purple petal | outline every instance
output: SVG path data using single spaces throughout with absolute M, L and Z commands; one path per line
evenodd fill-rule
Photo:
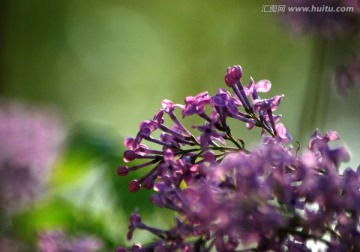
M 268 80 L 262 80 L 258 81 L 255 85 L 255 88 L 257 92 L 268 92 L 271 88 L 271 82 Z

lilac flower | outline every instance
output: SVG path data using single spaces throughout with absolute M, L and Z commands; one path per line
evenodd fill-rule
M 203 166 L 202 152 L 213 149 L 218 157 L 224 156 L 229 151 L 233 151 L 237 149 L 244 150 L 243 142 L 233 138 L 228 122 L 230 118 L 247 123 L 249 128 L 256 126 L 263 129 L 262 135 L 270 134 L 273 138 L 276 134 L 276 127 L 279 117 L 274 118 L 272 114 L 279 104 L 282 96 L 277 96 L 268 100 L 261 100 L 256 92 L 268 92 L 271 86 L 270 82 L 264 80 L 244 88 L 241 83 L 242 70 L 240 66 L 235 66 L 228 68 L 225 80 L 233 89 L 234 95 L 224 89 L 220 89 L 214 96 L 210 96 L 207 91 L 194 96 L 188 96 L 185 100 L 185 105 L 176 104 L 168 100 L 163 100 L 162 107 L 154 116 L 152 120 L 143 121 L 135 138 L 125 138 L 124 145 L 129 149 L 123 153 L 123 158 L 126 163 L 136 160 L 144 160 L 143 163 L 131 166 L 120 165 L 117 171 L 120 176 L 125 176 L 130 172 L 150 166 L 155 166 L 141 178 L 131 181 L 129 185 L 130 191 L 135 192 L 142 187 L 151 189 L 155 182 L 165 174 L 178 183 L 185 179 L 193 178 L 197 176 L 189 176 L 188 168 L 195 164 L 199 166 Z M 201 134 L 197 137 L 180 122 L 175 113 L 176 109 L 181 110 L 181 114 L 185 117 L 197 115 L 206 121 L 203 125 L 193 125 L 191 129 L 195 129 Z M 150 142 L 159 146 L 159 149 L 149 149 L 143 141 Z M 155 131 L 161 131 L 159 138 L 152 136 Z M 172 126 L 167 126 L 166 117 L 170 119 Z M 285 140 L 288 134 L 282 132 L 281 138 Z M 234 146 L 224 147 L 228 143 Z M 249 96 L 254 104 L 250 104 Z M 175 173 L 173 167 L 177 168 Z M 202 176 L 199 172 L 198 177 Z M 171 156 L 167 157 L 170 152 Z
M 237 65 L 227 69 L 227 73 L 225 76 L 225 81 L 228 86 L 232 88 L 235 93 L 236 94 L 247 112 L 251 112 L 251 106 L 249 102 L 243 86 L 240 80 L 242 76 L 242 70 L 241 66 Z
M 189 96 L 185 98 L 185 107 L 182 112 L 182 113 L 184 117 L 187 116 L 195 114 L 202 114 L 206 111 L 204 109 L 206 105 L 210 103 L 210 99 L 211 99 L 207 92 L 203 92 L 195 96 L 196 97 Z
M 254 100 L 259 99 L 258 92 L 266 93 L 267 91 L 268 93 L 271 88 L 271 82 L 267 80 L 262 80 L 256 83 L 254 82 L 253 78 L 250 78 L 250 82 L 249 82 L 248 86 L 245 87 L 245 91 L 246 95 L 251 95 L 251 98 Z
M 270 99 L 258 99 L 254 100 L 254 107 L 256 111 L 261 110 L 265 112 L 269 110 L 274 111 L 277 109 L 280 104 L 281 101 L 284 96 L 285 95 L 278 95 Z
M 217 144 L 212 140 L 217 140 L 221 142 L 223 144 L 225 144 L 225 140 L 223 138 L 225 135 L 225 133 L 220 134 L 217 131 L 214 127 L 213 123 L 205 123 L 205 125 L 201 126 L 197 126 L 196 128 L 202 133 L 199 138 L 200 145 L 203 150 L 205 150 L 209 144 L 210 145 L 217 146 Z
M 276 135 L 276 130 L 275 123 L 272 112 L 275 111 L 280 104 L 281 101 L 283 97 L 283 95 L 278 95 L 270 99 L 255 99 L 254 102 L 254 107 L 255 111 L 260 111 L 262 116 L 263 116 L 265 112 L 267 116 L 272 128 L 273 131 Z
M 309 149 L 313 151 L 313 152 L 316 156 L 317 157 L 327 156 L 334 165 L 335 163 L 335 167 L 338 168 L 341 163 L 349 161 L 350 157 L 349 153 L 348 152 L 344 146 L 334 149 L 330 149 L 328 145 L 329 142 L 338 140 L 339 136 L 336 132 L 332 131 L 327 132 L 327 133 L 322 136 L 321 135 L 318 129 L 312 134 L 309 144 Z M 327 161 L 328 160 L 323 160 L 323 162 Z
M 130 149 L 124 152 L 124 162 L 146 157 L 153 161 L 130 167 L 120 166 L 117 171 L 121 175 L 125 175 L 130 171 L 154 164 L 151 171 L 137 180 L 130 182 L 129 189 L 136 192 L 142 186 L 155 191 L 150 200 L 156 206 L 172 210 L 176 215 L 174 226 L 166 230 L 146 225 L 136 210 L 130 217 L 128 240 L 140 229 L 151 233 L 156 237 L 153 242 L 144 246 L 138 243 L 130 248 L 118 247 L 116 251 L 144 252 L 149 251 L 194 251 L 312 251 L 308 246 L 309 241 L 322 243 L 330 251 L 359 251 L 360 226 L 360 167 L 355 171 L 349 168 L 343 174 L 339 173 L 340 164 L 349 160 L 349 154 L 346 148 L 342 146 L 333 147 L 332 142 L 339 139 L 339 135 L 333 130 L 322 134 L 317 129 L 311 137 L 307 149 L 299 153 L 287 144 L 291 139 L 285 127 L 272 112 L 278 107 L 283 96 L 276 96 L 270 99 L 261 99 L 257 92 L 268 91 L 270 87 L 269 81 L 252 82 L 240 92 L 242 71 L 241 67 L 236 66 L 228 69 L 225 80 L 229 86 L 237 88 L 234 95 L 223 89 L 209 99 L 207 92 L 192 98 L 185 106 L 176 106 L 187 114 L 197 115 L 205 120 L 204 125 L 193 127 L 200 136 L 186 130 L 179 120 L 170 117 L 178 130 L 170 131 L 164 128 L 161 139 L 158 143 L 162 149 L 148 151 L 140 141 L 135 149 L 131 143 L 135 140 L 126 139 L 125 144 Z M 250 120 L 262 130 L 262 143 L 250 151 L 245 148 L 243 142 L 235 140 L 231 133 L 227 120 L 238 116 Z M 156 129 L 162 129 L 164 120 L 157 120 Z M 243 94 L 248 98 L 249 106 L 242 102 Z M 210 116 L 204 111 L 207 105 Z
M 92 252 L 99 251 L 103 246 L 101 241 L 97 237 L 91 236 L 85 236 L 85 235 L 73 237 L 59 230 L 55 230 L 51 231 L 41 232 L 38 237 L 38 252 L 60 252 L 64 251 L 71 252 Z
M 58 114 L 55 110 L 48 108 L 43 108 L 32 106 L 18 102 L 13 102 L 2 100 L 0 103 L 0 137 L 1 141 L 0 146 L 0 205 L 10 212 L 19 210 L 32 202 L 43 186 L 50 171 L 53 163 L 58 153 L 62 136 L 63 129 Z
M 214 107 L 219 117 L 219 122 L 221 123 L 222 127 L 225 127 L 227 117 L 230 117 L 244 122 L 253 125 L 255 124 L 255 121 L 248 115 L 240 111 L 239 108 L 242 104 L 241 103 L 236 97 L 232 97 L 230 93 L 227 90 L 223 89 L 219 89 L 217 94 L 215 94 L 212 98 L 212 104 Z
M 167 247 L 168 251 L 182 247 L 186 244 L 193 251 L 203 251 L 196 248 L 195 243 L 186 240 L 192 237 L 201 243 L 200 247 L 206 251 L 214 247 L 219 251 L 234 251 L 241 247 L 253 250 L 268 251 L 266 250 L 288 251 L 295 246 L 310 251 L 306 244 L 307 240 L 315 240 L 326 244 L 329 250 L 341 246 L 347 251 L 356 251 L 360 248 L 357 241 L 360 233 L 356 228 L 359 223 L 358 215 L 360 210 L 360 174 L 348 169 L 344 176 L 332 172 L 338 165 L 331 156 L 325 155 L 315 158 L 316 154 L 310 149 L 302 155 L 298 156 L 277 141 L 272 141 L 261 145 L 250 153 L 245 153 L 241 151 L 228 154 L 222 161 L 212 164 L 205 172 L 204 177 L 182 189 L 172 185 L 171 182 L 162 184 L 159 196 L 163 198 L 162 206 L 176 211 L 184 223 L 188 223 L 185 231 L 183 226 L 175 226 L 176 233 L 183 236 L 170 236 L 170 230 L 160 230 L 148 227 L 144 224 L 131 224 L 131 233 L 137 228 L 145 229 L 155 234 L 159 239 L 153 246 Z M 333 236 L 331 242 L 322 237 L 326 234 Z M 308 162 L 308 153 L 313 153 L 313 162 Z M 180 239 L 174 246 L 174 240 Z M 348 198 L 354 199 L 351 203 Z M 136 251 L 131 248 L 127 251 Z M 298 237 L 296 242 L 293 237 Z M 335 230 L 330 229 L 335 226 Z

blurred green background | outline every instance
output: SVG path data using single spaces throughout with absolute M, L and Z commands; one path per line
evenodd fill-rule
M 0 5 L 1 21 L 1 72 L 0 95 L 42 104 L 52 104 L 60 109 L 69 132 L 66 147 L 57 164 L 49 186 L 49 191 L 44 201 L 38 203 L 33 210 L 18 217 L 13 226 L 27 227 L 19 233 L 30 240 L 33 230 L 59 226 L 71 231 L 82 230 L 96 234 L 105 239 L 109 247 L 119 244 L 124 244 L 129 215 L 137 206 L 147 222 L 167 226 L 172 219 L 153 212 L 147 200 L 149 193 L 131 194 L 126 190 L 129 177 L 121 178 L 116 175 L 116 167 L 121 163 L 122 143 L 125 136 L 134 136 L 137 132 L 139 122 L 151 118 L 161 105 L 161 100 L 166 98 L 178 103 L 183 103 L 184 97 L 207 90 L 211 95 L 225 85 L 223 80 L 226 68 L 235 64 L 243 65 L 245 83 L 251 75 L 255 80 L 270 79 L 273 85 L 271 92 L 262 96 L 268 98 L 277 94 L 286 94 L 279 112 L 284 115 L 282 120 L 302 148 L 306 147 L 308 139 L 302 137 L 313 132 L 303 125 L 312 123 L 303 119 L 309 99 L 314 99 L 311 86 L 320 85 L 329 98 L 324 107 L 314 108 L 318 116 L 327 120 L 319 126 L 324 131 L 330 129 L 337 130 L 345 143 L 352 149 L 353 159 L 350 165 L 355 168 L 360 162 L 359 132 L 360 122 L 359 90 L 355 89 L 348 97 L 337 96 L 333 87 L 330 67 L 325 71 L 329 77 L 321 79 L 323 83 L 314 83 L 311 78 L 316 63 L 318 39 L 310 36 L 294 36 L 286 27 L 277 13 L 261 13 L 262 6 L 271 1 L 235 0 L 218 1 L 212 0 L 185 1 L 107 0 L 98 1 L 62 0 L 27 0 L 17 1 L 3 0 Z M 248 132 L 242 127 L 232 129 L 235 135 L 246 140 L 250 146 L 260 140 L 258 131 Z M 346 57 L 334 54 L 327 61 L 344 63 Z M 340 42 L 334 42 L 329 50 L 335 50 Z

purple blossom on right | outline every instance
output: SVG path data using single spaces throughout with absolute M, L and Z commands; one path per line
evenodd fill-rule
M 348 66 L 341 66 L 348 60 L 350 55 L 359 54 L 358 47 L 360 36 L 360 1 L 354 0 L 276 0 L 274 6 L 279 18 L 281 24 L 293 37 L 297 38 L 303 35 L 309 35 L 307 42 L 312 42 L 312 48 L 309 57 L 309 67 L 307 79 L 303 84 L 306 86 L 301 118 L 300 119 L 301 125 L 299 135 L 303 136 L 310 133 L 316 127 L 322 127 L 326 121 L 327 110 L 330 110 L 330 99 L 332 91 L 329 87 L 330 83 L 336 86 L 338 93 L 342 95 L 347 94 L 349 90 L 357 81 L 360 72 L 356 66 L 356 62 Z M 315 116 L 320 114 L 324 116 Z M 305 41 L 297 41 L 302 43 Z
M 349 89 L 353 88 L 355 85 L 360 83 L 360 56 L 358 55 L 354 57 L 350 63 L 346 65 L 341 66 L 336 69 L 335 76 L 335 81 L 337 89 L 340 94 L 344 95 L 348 93 Z
M 349 37 L 359 32 L 360 24 L 360 3 L 356 0 L 318 0 L 314 1 L 310 0 L 279 0 L 278 3 L 286 7 L 282 16 L 284 20 L 284 24 L 288 26 L 294 34 L 312 33 L 320 36 L 326 39 L 332 39 L 342 37 Z
M 280 116 L 272 114 L 280 105 L 283 95 L 279 95 L 269 99 L 260 99 L 258 92 L 268 92 L 272 84 L 266 79 L 255 83 L 252 79 L 246 87 L 241 83 L 242 69 L 239 65 L 227 69 L 225 81 L 234 93 L 221 88 L 216 95 L 211 96 L 206 92 L 185 99 L 185 105 L 175 104 L 167 100 L 163 100 L 163 108 L 150 120 L 142 122 L 138 134 L 133 138 L 126 138 L 124 143 L 128 149 L 123 155 L 125 163 L 144 159 L 143 163 L 130 166 L 120 165 L 117 173 L 122 176 L 136 170 L 150 168 L 144 176 L 129 183 L 129 191 L 136 192 L 142 188 L 151 189 L 155 192 L 150 199 L 151 203 L 161 208 L 167 208 L 173 211 L 175 215 L 174 226 L 167 230 L 145 225 L 137 209 L 130 217 L 129 229 L 127 237 L 130 241 L 136 230 L 146 230 L 154 235 L 155 240 L 149 244 L 143 245 L 136 243 L 130 248 L 119 246 L 116 252 L 139 252 L 152 251 L 161 252 L 182 251 L 189 252 L 212 251 L 312 251 L 309 242 L 316 242 L 322 244 L 328 252 L 339 251 L 360 251 L 360 166 L 355 170 L 348 168 L 341 174 L 339 170 L 340 165 L 351 158 L 345 146 L 334 146 L 333 142 L 339 140 L 339 135 L 332 130 L 323 134 L 317 129 L 311 137 L 307 149 L 300 152 L 290 145 L 291 138 L 283 124 L 279 122 Z M 248 129 L 261 128 L 262 143 L 251 150 L 246 149 L 243 141 L 233 137 L 228 122 L 230 118 L 246 124 Z M 204 124 L 187 129 L 175 113 L 175 109 L 180 110 L 183 117 L 198 116 L 204 120 Z M 165 115 L 167 114 L 174 126 L 165 126 Z M 150 142 L 159 148 L 149 148 L 144 142 Z M 154 131 L 161 131 L 160 137 L 152 136 Z

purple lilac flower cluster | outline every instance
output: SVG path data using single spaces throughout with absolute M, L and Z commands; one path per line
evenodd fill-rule
M 0 203 L 0 207 L 6 209 L 8 213 L 20 210 L 33 201 L 40 191 L 46 178 L 49 174 L 51 165 L 58 153 L 63 133 L 63 126 L 56 110 L 48 108 L 42 108 L 19 102 L 4 100 L 0 100 Z
M 167 100 L 163 101 L 163 107 L 152 119 L 141 123 L 139 132 L 135 138 L 126 138 L 125 143 L 128 150 L 124 152 L 124 161 L 129 162 L 138 159 L 145 159 L 144 163 L 128 167 L 123 165 L 118 168 L 118 174 L 122 176 L 136 170 L 151 166 L 150 171 L 140 178 L 129 183 L 129 191 L 136 192 L 142 187 L 156 191 L 150 200 L 156 206 L 173 210 L 176 214 L 174 227 L 167 231 L 146 225 L 136 210 L 131 216 L 127 238 L 131 240 L 135 229 L 146 230 L 158 238 L 150 244 L 143 246 L 137 243 L 130 248 L 118 247 L 116 252 L 181 251 L 311 251 L 307 244 L 310 240 L 322 243 L 327 246 L 327 251 L 360 251 L 360 241 L 359 219 L 360 213 L 360 168 L 355 171 L 349 168 L 342 174 L 339 173 L 339 165 L 349 159 L 349 154 L 344 147 L 331 147 L 331 142 L 339 139 L 338 133 L 332 131 L 322 134 L 317 130 L 311 137 L 307 150 L 300 154 L 292 149 L 289 143 L 291 139 L 283 124 L 279 122 L 280 116 L 273 114 L 284 95 L 262 100 L 257 93 L 269 91 L 271 85 L 269 81 L 263 80 L 256 83 L 251 79 L 247 87 L 241 84 L 242 70 L 240 66 L 233 66 L 226 71 L 225 82 L 233 90 L 233 94 L 222 88 L 212 97 L 206 92 L 185 99 L 185 105 L 175 104 Z M 227 121 L 231 118 L 244 122 L 248 128 L 260 127 L 263 142 L 251 151 L 246 149 L 242 140 L 236 140 L 232 135 Z M 184 117 L 196 115 L 204 119 L 204 125 L 192 127 L 195 135 L 181 123 L 173 110 L 179 109 Z M 150 149 L 142 142 L 146 141 L 159 145 L 158 149 Z M 173 124 L 170 128 L 164 124 L 164 115 L 168 115 Z M 159 140 L 151 135 L 157 130 L 161 131 Z
M 91 236 L 86 235 L 73 237 L 59 230 L 54 230 L 52 231 L 47 231 L 39 234 L 38 243 L 38 251 L 41 252 L 92 252 L 99 251 L 103 246 L 102 242 L 98 238 Z
M 241 82 L 242 70 L 239 65 L 228 69 L 225 81 L 230 88 L 234 91 L 234 95 L 224 89 L 219 89 L 217 94 L 211 96 L 206 92 L 200 93 L 194 97 L 190 96 L 185 98 L 185 105 L 175 104 L 167 99 L 162 101 L 162 108 L 154 115 L 153 119 L 144 121 L 140 125 L 138 135 L 134 138 L 129 137 L 125 139 L 124 143 L 128 150 L 124 152 L 123 156 L 125 163 L 138 159 L 149 160 L 141 164 L 129 167 L 124 165 L 120 166 L 117 171 L 120 176 L 126 175 L 130 172 L 155 164 L 155 167 L 142 178 L 130 182 L 129 187 L 130 191 L 135 192 L 142 186 L 148 189 L 152 189 L 157 179 L 162 177 L 170 178 L 177 187 L 183 180 L 187 183 L 193 180 L 194 174 L 201 176 L 201 173 L 189 170 L 195 164 L 200 165 L 212 159 L 221 159 L 226 153 L 244 149 L 244 143 L 233 138 L 227 119 L 232 118 L 244 122 L 249 129 L 255 126 L 262 128 L 262 134 L 274 137 L 282 142 L 288 142 L 290 137 L 283 124 L 278 122 L 282 116 L 273 114 L 279 105 L 283 95 L 279 95 L 269 99 L 260 99 L 258 92 L 266 92 L 270 91 L 271 83 L 267 80 L 263 80 L 256 83 L 251 78 L 248 85 L 244 87 Z M 179 109 L 184 117 L 196 115 L 204 119 L 205 124 L 191 127 L 200 133 L 200 137 L 195 137 L 180 121 L 174 110 Z M 146 141 L 159 145 L 159 149 L 150 149 L 142 142 Z M 165 114 L 169 117 L 173 125 L 169 128 L 165 123 Z M 158 130 L 162 131 L 159 139 L 152 137 L 152 133 Z M 227 141 L 231 142 L 235 148 L 224 146 Z

